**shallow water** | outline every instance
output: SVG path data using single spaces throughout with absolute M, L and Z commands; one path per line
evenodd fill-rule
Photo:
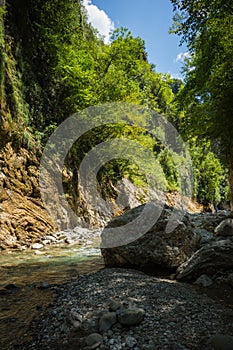
M 103 263 L 99 249 L 90 246 L 82 247 L 78 245 L 67 245 L 60 247 L 51 247 L 41 250 L 31 250 L 7 252 L 1 252 L 0 257 L 0 289 L 8 284 L 15 284 L 19 286 L 23 286 L 40 281 L 44 281 L 50 283 L 59 283 L 67 281 L 76 274 L 92 272 L 97 270 L 103 267 Z
M 53 246 L 37 251 L 33 250 L 4 252 L 0 252 L 0 349 L 3 350 L 19 349 L 24 342 L 30 339 L 30 322 L 53 301 L 56 295 L 50 288 L 46 289 L 42 289 L 39 287 L 45 283 L 50 284 L 59 284 L 74 279 L 78 278 L 78 275 L 97 271 L 104 267 L 102 258 L 99 249 L 88 246 L 81 247 L 78 245 L 66 245 L 62 247 Z

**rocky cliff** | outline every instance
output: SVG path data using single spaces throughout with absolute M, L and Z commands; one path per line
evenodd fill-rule
M 23 245 L 27 246 L 31 243 L 37 242 L 43 235 L 56 229 L 44 207 L 40 198 L 38 183 L 38 167 L 39 163 L 37 158 L 34 153 L 22 148 L 17 151 L 13 149 L 11 143 L 7 143 L 0 151 L 0 245 L 1 249 L 12 248 L 16 248 Z

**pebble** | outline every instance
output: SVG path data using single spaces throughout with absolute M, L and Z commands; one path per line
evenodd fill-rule
M 126 345 L 130 348 L 132 348 L 137 344 L 137 340 L 133 337 L 129 336 L 125 338 L 127 339 L 125 341 Z
M 94 344 L 98 344 L 98 346 L 102 343 L 103 339 L 102 335 L 101 335 L 97 333 L 95 333 L 88 335 L 85 339 L 86 345 L 91 346 L 96 345 Z
M 59 344 L 60 348 L 68 349 L 72 347 L 75 334 L 79 335 L 79 329 L 84 333 L 83 343 L 77 344 L 77 349 L 89 349 L 97 344 L 87 345 L 86 338 L 94 333 L 101 335 L 99 330 L 94 332 L 89 328 L 82 327 L 84 321 L 89 322 L 96 318 L 98 326 L 101 318 L 112 320 L 109 325 L 115 321 L 116 314 L 132 317 L 132 309 L 134 314 L 133 321 L 128 324 L 119 324 L 120 320 L 124 322 L 118 315 L 116 321 L 107 331 L 102 333 L 102 340 L 96 349 L 101 350 L 141 349 L 150 350 L 185 350 L 189 349 L 196 350 L 232 350 L 232 344 L 233 322 L 224 322 L 225 316 L 232 312 L 231 308 L 219 303 L 196 290 L 192 285 L 149 276 L 130 269 L 103 269 L 95 273 L 77 276 L 77 279 L 60 285 L 51 285 L 51 290 L 56 292 L 57 296 L 50 308 L 43 309 L 31 325 L 32 339 L 20 350 L 29 350 L 54 349 L 52 344 Z M 121 305 L 116 311 L 108 311 L 111 301 L 117 299 Z M 70 319 L 81 324 L 81 328 L 74 328 Z M 136 318 L 138 323 L 134 325 Z

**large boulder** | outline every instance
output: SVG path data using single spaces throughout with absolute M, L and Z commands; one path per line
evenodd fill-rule
M 175 209 L 166 205 L 161 210 L 160 215 L 153 225 L 145 233 L 134 240 L 126 244 L 129 233 L 127 229 L 129 223 L 135 222 L 145 208 L 145 204 L 130 210 L 122 215 L 113 219 L 102 232 L 102 246 L 101 250 L 104 260 L 106 266 L 116 267 L 129 266 L 134 266 L 140 268 L 148 266 L 155 268 L 177 268 L 193 254 L 197 248 L 199 240 L 199 235 L 193 232 L 188 215 L 176 209 L 175 216 L 174 212 Z M 108 242 L 108 228 L 122 227 L 122 232 L 120 232 L 122 245 L 114 246 L 109 245 L 109 247 L 105 244 Z M 142 226 L 142 231 L 146 227 L 147 221 L 152 219 L 149 212 L 147 219 L 146 213 L 142 218 L 143 223 L 137 223 Z M 175 220 L 172 230 L 167 228 L 171 225 L 171 217 Z M 135 230 L 137 229 L 135 223 Z M 109 241 L 111 244 L 111 239 Z
M 182 264 L 178 269 L 176 279 L 183 280 L 192 281 L 204 274 L 207 274 L 208 276 L 212 276 L 221 270 L 222 271 L 230 271 L 233 267 L 233 239 L 225 239 L 217 240 L 206 245 L 193 254 L 191 258 Z

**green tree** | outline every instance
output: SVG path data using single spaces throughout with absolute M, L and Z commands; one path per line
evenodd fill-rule
M 233 63 L 232 59 L 233 45 L 233 6 L 231 1 L 223 0 L 214 0 L 210 2 L 206 0 L 189 0 L 185 1 L 171 0 L 176 12 L 172 31 L 180 35 L 182 40 L 187 42 L 191 55 L 190 60 L 187 60 L 184 70 L 185 76 L 185 85 L 179 95 L 180 106 L 185 110 L 183 121 L 183 125 L 186 132 L 192 135 L 197 135 L 199 140 L 213 140 L 217 146 L 215 150 L 229 170 L 229 180 L 231 192 L 231 205 L 233 210 L 233 140 L 232 136 L 233 122 L 232 114 L 233 110 L 233 101 L 232 97 L 233 85 Z

